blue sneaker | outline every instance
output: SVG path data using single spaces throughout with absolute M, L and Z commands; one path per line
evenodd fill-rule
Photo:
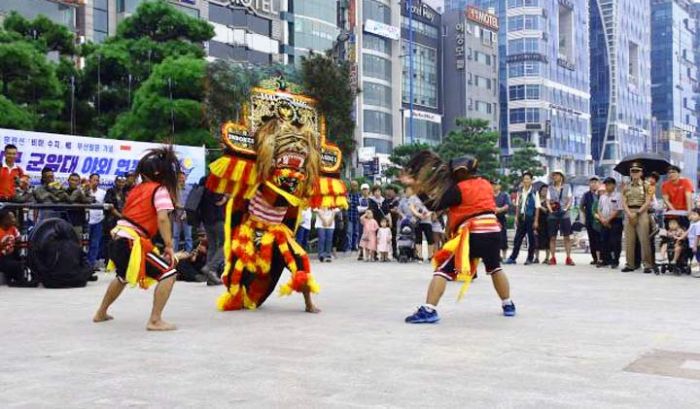
M 516 315 L 516 309 L 515 304 L 511 302 L 510 304 L 502 306 L 503 310 L 503 315 L 507 317 L 512 317 Z
M 422 306 L 417 309 L 415 313 L 405 318 L 405 322 L 408 323 L 420 324 L 421 323 L 437 323 L 440 319 L 436 310 L 429 311 L 425 306 Z
M 508 265 L 513 265 L 517 264 L 516 260 L 512 259 L 513 258 L 508 258 L 507 260 L 506 258 L 505 264 Z

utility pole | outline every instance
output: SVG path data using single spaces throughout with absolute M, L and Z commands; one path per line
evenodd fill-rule
M 414 40 L 413 17 L 413 0 L 408 0 L 409 26 L 409 51 L 408 49 L 409 57 L 409 128 L 409 143 L 413 144 L 413 130 L 414 108 Z

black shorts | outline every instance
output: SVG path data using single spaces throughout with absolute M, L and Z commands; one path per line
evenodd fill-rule
M 500 256 L 500 233 L 492 232 L 494 233 L 476 233 L 470 234 L 470 259 L 481 259 L 488 275 L 501 271 Z M 438 268 L 434 275 L 440 276 L 450 281 L 455 280 L 458 273 L 455 269 L 455 257 L 453 256 Z
M 110 241 L 109 246 L 109 254 L 110 258 L 114 263 L 116 267 L 116 274 L 120 281 L 126 282 L 126 274 L 131 253 L 132 245 L 131 240 L 124 238 L 117 238 Z M 146 275 L 151 278 L 157 281 L 161 281 L 177 274 L 177 270 L 169 265 L 167 261 L 160 256 L 152 252 L 146 253 Z
M 415 234 L 416 244 L 421 245 L 423 241 L 424 236 L 426 240 L 429 245 L 434 245 L 434 239 L 432 229 L 432 224 L 422 223 L 418 223 L 415 228 Z
M 570 236 L 572 232 L 572 226 L 570 217 L 559 217 L 550 215 L 547 220 L 548 228 L 548 234 L 550 238 L 556 238 L 559 232 L 563 237 Z

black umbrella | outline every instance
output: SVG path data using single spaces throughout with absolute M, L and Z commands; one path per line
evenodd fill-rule
M 665 175 L 669 166 L 671 166 L 670 162 L 661 156 L 655 153 L 640 152 L 635 154 L 629 155 L 624 158 L 615 166 L 614 170 L 625 176 L 630 176 L 630 168 L 633 163 L 639 163 L 644 171 L 645 175 L 648 175 L 652 172 L 657 172 L 661 175 Z

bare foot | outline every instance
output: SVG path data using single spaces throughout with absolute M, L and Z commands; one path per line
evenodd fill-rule
M 307 305 L 304 312 L 316 314 L 321 312 L 321 310 L 314 305 L 312 303 L 311 305 Z
M 110 315 L 105 313 L 97 312 L 93 318 L 93 322 L 96 323 L 103 322 L 111 320 L 113 320 L 113 316 Z
M 147 325 L 147 330 L 150 331 L 170 331 L 175 330 L 177 329 L 175 325 L 173 324 L 168 323 L 162 320 L 158 320 L 160 321 L 149 321 Z

